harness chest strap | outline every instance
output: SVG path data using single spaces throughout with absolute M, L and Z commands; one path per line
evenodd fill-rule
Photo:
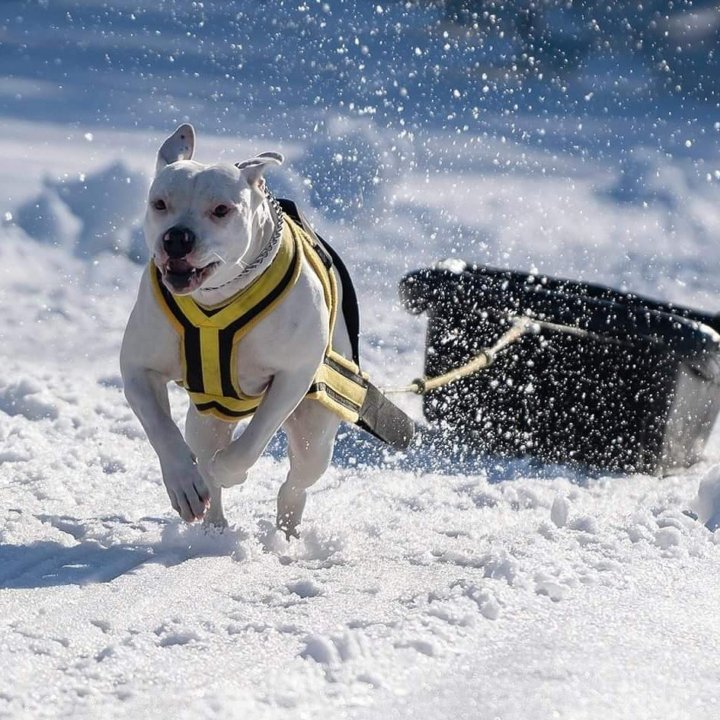
M 322 285 L 325 301 L 330 313 L 330 339 L 336 322 L 338 303 L 338 292 L 334 273 L 322 260 L 313 240 L 290 218 L 285 214 L 280 247 L 272 263 L 253 283 L 221 305 L 213 307 L 200 306 L 189 296 L 174 296 L 163 286 L 158 269 L 151 263 L 149 271 L 154 297 L 179 336 L 182 377 L 177 381 L 185 387 L 198 410 L 229 422 L 253 415 L 264 395 L 249 395 L 243 392 L 237 380 L 236 348 L 240 340 L 281 302 L 297 281 L 301 271 L 303 259 L 307 260 Z M 317 371 L 307 395 L 325 405 L 346 421 L 357 422 L 367 391 L 367 377 L 356 364 L 334 351 L 329 343 L 323 362 Z

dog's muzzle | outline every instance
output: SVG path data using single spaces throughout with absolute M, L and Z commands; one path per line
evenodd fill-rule
M 177 226 L 169 228 L 163 237 L 163 247 L 169 258 L 175 260 L 183 258 L 193 250 L 196 239 L 195 234 L 190 230 L 186 228 Z
M 166 231 L 162 238 L 163 251 L 167 257 L 162 263 L 158 263 L 162 275 L 163 281 L 170 291 L 177 294 L 186 294 L 195 290 L 212 274 L 219 263 L 215 262 L 200 268 L 194 264 L 190 257 L 196 245 L 196 235 L 187 228 L 175 226 Z

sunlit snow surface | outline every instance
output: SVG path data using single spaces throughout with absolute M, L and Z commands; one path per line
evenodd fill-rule
M 422 372 L 424 320 L 407 314 L 396 301 L 397 282 L 406 271 L 449 258 L 600 282 L 713 311 L 717 308 L 720 224 L 717 108 L 611 82 L 599 57 L 562 90 L 554 83 L 509 89 L 474 64 L 483 55 L 462 32 L 445 38 L 432 5 L 240 3 L 140 2 L 5 2 L 0 9 L 0 278 L 2 362 L 0 397 L 0 717 L 337 718 L 708 719 L 718 717 L 720 592 L 720 443 L 713 436 L 702 464 L 673 477 L 586 475 L 575 469 L 497 458 L 440 458 L 421 446 L 397 456 L 346 428 L 340 435 L 335 465 L 311 491 L 301 540 L 289 545 L 273 531 L 274 497 L 287 469 L 279 439 L 242 487 L 226 493 L 230 529 L 219 537 L 185 525 L 170 510 L 155 456 L 123 397 L 116 355 L 141 272 L 138 222 L 157 146 L 180 122 L 190 120 L 199 132 L 197 159 L 237 161 L 261 150 L 282 149 L 288 164 L 268 178 L 272 188 L 296 198 L 345 259 L 358 284 L 364 365 L 381 386 L 405 383 Z M 180 424 L 187 400 L 174 388 L 170 400 Z M 411 398 L 402 404 L 420 421 L 420 406 Z

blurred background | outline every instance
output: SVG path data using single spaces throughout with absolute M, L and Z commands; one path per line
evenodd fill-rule
M 157 143 L 180 122 L 191 120 L 198 128 L 200 160 L 238 160 L 262 149 L 281 149 L 289 164 L 271 180 L 277 194 L 290 195 L 309 208 L 315 222 L 347 250 L 367 291 L 393 293 L 402 272 L 448 257 L 599 281 L 713 309 L 718 286 L 716 279 L 720 125 L 718 55 L 720 8 L 706 0 L 670 2 L 404 0 L 361 2 L 326 0 L 199 2 L 188 0 L 4 0 L 0 5 L 0 115 L 5 129 L 1 147 L 23 167 L 21 183 L 14 163 L 0 173 L 1 211 L 29 235 L 92 255 L 109 249 L 142 261 L 145 256 L 137 220 Z M 370 236 L 390 253 L 378 263 L 357 246 Z

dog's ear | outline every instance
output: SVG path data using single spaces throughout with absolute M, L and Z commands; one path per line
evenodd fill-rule
M 181 124 L 170 137 L 165 140 L 158 153 L 156 165 L 156 174 L 166 166 L 180 160 L 190 160 L 193 156 L 195 144 L 195 132 L 193 127 L 189 124 Z
M 261 189 L 264 189 L 264 179 L 263 175 L 267 166 L 272 165 L 279 166 L 283 164 L 285 158 L 282 154 L 275 152 L 263 152 L 253 158 L 236 164 L 236 167 L 240 170 L 243 177 L 247 180 L 248 184 L 257 186 Z

